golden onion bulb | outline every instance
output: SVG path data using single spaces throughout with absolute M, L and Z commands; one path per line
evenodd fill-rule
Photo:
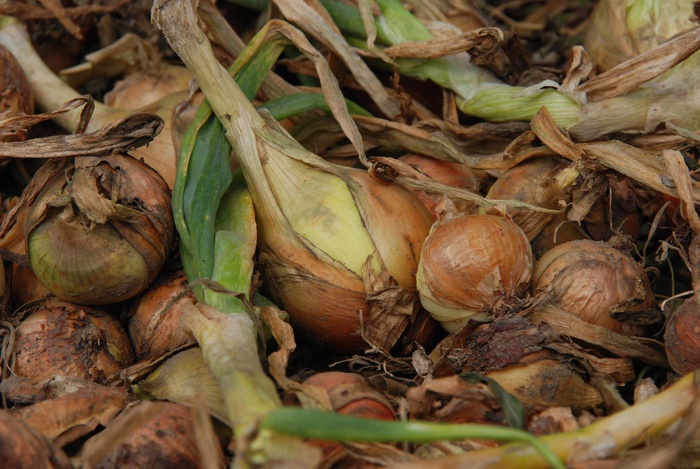
M 170 207 L 170 191 L 164 180 L 153 170 L 142 162 L 127 155 L 114 154 L 106 157 L 78 157 L 57 172 L 52 165 L 44 165 L 35 178 L 46 181 L 30 207 L 25 226 L 25 243 L 32 269 L 40 281 L 59 298 L 79 304 L 98 305 L 118 302 L 140 294 L 157 276 L 171 251 L 174 241 L 174 224 Z
M 576 182 L 579 172 L 567 159 L 551 157 L 528 159 L 503 172 L 491 186 L 486 196 L 487 199 L 516 200 L 549 209 L 561 209 L 563 205 L 571 200 L 569 189 Z M 537 256 L 555 245 L 570 240 L 584 238 L 580 229 L 567 220 L 566 213 L 556 214 L 514 207 L 506 207 L 506 213 L 525 233 L 530 241 Z
M 482 321 L 518 308 L 521 302 L 521 295 L 527 291 L 534 263 L 532 250 L 525 234 L 512 220 L 495 215 L 483 214 L 472 214 L 458 216 L 443 222 L 437 222 L 423 245 L 416 278 L 421 304 L 449 332 L 454 333 L 471 319 Z
M 588 240 L 575 240 L 556 246 L 542 256 L 536 263 L 531 286 L 534 295 L 545 295 L 545 301 L 566 311 L 589 323 L 607 328 L 617 333 L 636 334 L 640 332 L 640 327 L 635 324 L 621 322 L 612 317 L 610 313 L 636 311 L 654 308 L 655 304 L 649 281 L 640 264 L 630 255 L 604 242 Z

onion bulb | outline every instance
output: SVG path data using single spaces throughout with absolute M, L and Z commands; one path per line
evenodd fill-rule
M 575 240 L 556 246 L 542 256 L 536 263 L 531 286 L 534 295 L 543 295 L 545 301 L 570 313 L 589 323 L 607 328 L 617 333 L 636 334 L 640 333 L 640 327 L 636 324 L 617 321 L 610 313 L 640 311 L 654 308 L 655 304 L 649 281 L 640 264 L 630 255 L 605 242 L 586 240 Z
M 428 176 L 435 181 L 449 186 L 462 188 L 476 193 L 480 192 L 481 188 L 485 181 L 489 176 L 485 173 L 481 171 L 475 170 L 465 164 L 442 160 L 423 155 L 413 153 L 400 156 L 398 160 L 408 164 L 420 172 Z M 428 195 L 424 192 L 418 190 L 417 194 L 433 212 L 435 208 L 435 201 Z M 467 212 L 470 208 L 468 202 L 461 200 L 454 200 L 455 207 L 460 211 Z
M 162 178 L 144 163 L 126 155 L 113 154 L 106 157 L 79 157 L 66 163 L 65 168 L 47 163 L 34 176 L 37 181 L 46 181 L 28 210 L 24 231 L 26 248 L 33 271 L 42 283 L 59 298 L 79 304 L 99 305 L 119 302 L 141 293 L 156 278 L 172 249 L 174 242 L 174 224 L 170 207 L 170 191 Z
M 533 268 L 533 254 L 525 233 L 510 219 L 488 214 L 471 214 L 458 216 L 435 224 L 423 246 L 416 278 L 421 304 L 450 333 L 457 332 L 469 319 L 483 321 L 519 309 L 522 294 L 527 291 Z
M 101 432 L 94 436 L 85 443 L 82 453 L 82 466 L 89 467 L 129 469 L 152 468 L 183 468 L 194 469 L 202 467 L 222 468 L 226 467 L 224 454 L 219 441 L 209 441 L 208 448 L 214 453 L 205 455 L 200 452 L 196 432 L 197 426 L 191 409 L 181 404 L 162 401 L 140 401 L 122 412 Z M 212 465 L 206 466 L 202 460 L 210 461 Z
M 122 79 L 116 82 L 114 87 L 104 95 L 104 103 L 115 108 L 136 110 L 170 95 L 188 89 L 192 75 L 185 67 L 167 64 L 163 64 L 154 72 L 150 70 L 139 70 L 129 73 Z
M 700 309 L 694 296 L 687 299 L 675 310 L 671 313 L 666 323 L 663 337 L 665 345 L 666 354 L 672 369 L 683 376 L 700 367 Z
M 128 330 L 136 354 L 139 359 L 153 359 L 161 356 L 193 340 L 189 335 L 185 333 L 180 324 L 181 313 L 184 302 L 194 299 L 194 294 L 186 291 L 188 279 L 182 270 L 161 275 L 145 292 L 134 299 L 130 306 Z
M 132 363 L 134 356 L 129 338 L 118 320 L 113 316 L 99 309 L 82 307 L 57 299 L 43 300 L 26 311 L 28 315 L 16 328 L 14 373 L 36 384 L 57 376 L 63 376 L 103 383 L 111 376 L 121 371 Z
M 568 192 L 578 178 L 579 172 L 567 159 L 551 157 L 529 159 L 520 163 L 503 172 L 491 186 L 486 196 L 487 199 L 516 200 L 549 209 L 561 209 L 571 198 Z M 553 246 L 572 239 L 580 239 L 584 237 L 580 229 L 567 220 L 566 213 L 555 214 L 514 207 L 506 207 L 506 213 L 525 233 L 532 244 L 536 255 L 539 255 Z
M 373 179 L 367 171 L 333 164 L 306 149 L 269 115 L 259 113 L 216 57 L 208 39 L 197 23 L 196 13 L 187 2 L 157 4 L 153 11 L 152 20 L 163 32 L 173 49 L 192 73 L 226 132 L 252 197 L 258 228 L 259 267 L 267 295 L 282 309 L 288 312 L 295 334 L 309 343 L 340 353 L 356 353 L 370 344 L 389 351 L 401 337 L 416 309 L 415 273 L 421 246 L 434 220 L 430 212 L 410 190 Z M 361 135 L 348 113 L 339 86 L 322 55 L 309 43 L 304 43 L 304 52 L 314 57 L 314 62 L 323 72 L 321 79 L 326 92 L 335 92 L 335 99 L 327 99 L 333 113 L 353 142 L 360 146 Z

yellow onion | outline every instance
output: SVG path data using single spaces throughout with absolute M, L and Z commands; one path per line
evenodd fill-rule
M 487 199 L 516 200 L 549 209 L 562 209 L 565 203 L 571 200 L 569 190 L 576 181 L 579 174 L 578 170 L 567 160 L 556 157 L 531 158 L 505 171 L 491 186 L 486 196 Z M 582 232 L 567 219 L 565 211 L 558 215 L 544 212 L 514 207 L 506 207 L 506 213 L 525 233 L 532 244 L 536 255 L 539 255 L 553 246 L 569 240 L 584 238 Z
M 273 210 L 265 208 L 266 204 L 258 199 L 261 240 L 259 255 L 265 288 L 270 298 L 289 314 L 291 323 L 300 337 L 310 342 L 341 353 L 353 353 L 367 345 L 360 332 L 361 322 L 381 321 L 381 312 L 371 314 L 368 293 L 368 276 L 388 275 L 397 292 L 415 290 L 415 273 L 422 243 L 433 221 L 432 215 L 417 197 L 406 189 L 374 180 L 363 170 L 344 167 L 313 168 L 278 153 L 264 168 L 279 205 Z M 274 212 L 279 221 L 270 217 Z
M 13 303 L 17 308 L 33 301 L 47 298 L 53 295 L 36 276 L 30 267 L 22 265 L 18 263 L 13 263 L 11 273 L 11 298 Z
M 57 299 L 43 300 L 26 311 L 28 315 L 17 327 L 14 346 L 15 356 L 14 372 L 33 383 L 38 384 L 50 378 L 62 376 L 103 383 L 111 376 L 121 371 L 132 363 L 134 356 L 129 338 L 117 318 L 100 309 L 82 307 Z
M 480 214 L 458 216 L 435 224 L 423 246 L 416 278 L 421 304 L 449 332 L 454 333 L 470 320 L 482 321 L 519 309 L 521 297 L 527 290 L 533 267 L 533 254 L 525 233 L 511 220 L 496 215 Z
M 397 159 L 408 164 L 437 182 L 447 185 L 466 189 L 476 193 L 479 193 L 485 181 L 488 177 L 485 173 L 473 169 L 465 164 L 446 161 L 419 154 L 412 153 L 401 156 Z M 435 208 L 435 202 L 430 196 L 420 190 L 417 194 L 433 212 Z M 469 207 L 467 202 L 462 200 L 455 200 L 454 202 L 457 209 L 461 211 L 467 212 Z
M 163 64 L 157 70 L 140 70 L 129 73 L 122 79 L 117 81 L 112 89 L 105 94 L 104 103 L 115 108 L 136 110 L 171 95 L 188 89 L 192 75 L 185 67 L 167 64 Z
M 642 331 L 638 324 L 618 321 L 610 314 L 640 311 L 654 308 L 655 304 L 649 281 L 641 265 L 630 255 L 605 242 L 588 240 L 575 240 L 556 246 L 542 256 L 536 263 L 531 286 L 534 295 L 543 295 L 545 301 L 570 313 L 589 323 L 607 328 L 617 333 L 630 334 L 638 334 Z
M 366 338 L 373 346 L 390 350 L 406 328 L 416 310 L 415 272 L 422 243 L 433 222 L 432 214 L 411 191 L 395 184 L 387 184 L 371 178 L 367 171 L 333 164 L 307 150 L 269 115 L 258 112 L 224 67 L 219 62 L 205 34 L 195 22 L 196 14 L 186 2 L 156 5 L 152 18 L 195 78 L 225 130 L 251 194 L 258 226 L 258 251 L 264 289 L 274 302 L 289 313 L 290 321 L 299 337 L 333 351 L 355 353 L 367 345 Z M 333 113 L 361 154 L 361 135 L 348 113 L 337 82 L 322 55 L 306 42 L 303 51 L 313 57 L 321 72 L 325 90 L 335 96 L 327 99 Z
M 96 305 L 113 303 L 130 298 L 142 292 L 156 278 L 172 249 L 174 241 L 174 224 L 170 207 L 170 191 L 162 178 L 144 163 L 127 155 L 112 154 L 106 157 L 77 157 L 63 167 L 46 164 L 33 177 L 46 181 L 30 207 L 24 228 L 26 247 L 33 271 L 42 283 L 59 298 L 76 303 Z
M 128 331 L 136 354 L 139 359 L 152 359 L 163 355 L 185 344 L 194 341 L 191 337 L 185 333 L 180 324 L 180 316 L 184 302 L 195 299 L 193 292 L 185 293 L 188 281 L 184 271 L 180 270 L 160 275 L 156 280 L 147 290 L 132 301 L 129 310 L 129 316 Z
M 675 310 L 671 313 L 666 323 L 663 337 L 665 345 L 666 354 L 672 369 L 682 375 L 688 374 L 696 369 L 700 368 L 700 309 L 694 296 L 687 299 Z
M 121 412 L 105 429 L 86 442 L 82 454 L 82 467 L 91 467 L 123 469 L 158 468 L 186 468 L 217 467 L 222 469 L 226 466 L 223 451 L 218 441 L 209 442 L 215 452 L 206 456 L 214 464 L 206 467 L 202 462 L 205 455 L 201 453 L 197 443 L 196 427 L 192 410 L 180 404 L 162 401 L 141 401 Z

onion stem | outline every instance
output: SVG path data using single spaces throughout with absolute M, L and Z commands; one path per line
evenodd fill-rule
M 562 469 L 566 467 L 556 455 L 539 439 L 526 431 L 493 425 L 477 424 L 455 424 L 421 421 L 389 421 L 356 417 L 317 410 L 287 407 L 274 410 L 266 415 L 261 422 L 260 427 L 278 432 L 317 439 L 336 441 L 396 443 L 404 442 L 413 443 L 424 443 L 449 440 L 484 439 L 500 441 L 521 442 L 529 445 L 553 468 Z

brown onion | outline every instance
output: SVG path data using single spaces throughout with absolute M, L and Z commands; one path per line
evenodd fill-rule
M 655 304 L 649 281 L 640 264 L 630 255 L 605 242 L 586 240 L 577 240 L 558 245 L 546 253 L 537 261 L 532 279 L 532 291 L 534 295 L 546 295 L 546 301 L 592 324 L 605 327 L 615 332 L 627 334 L 640 334 L 640 327 L 636 324 L 620 322 L 612 317 L 610 313 L 636 311 L 654 308 Z
M 570 201 L 569 190 L 578 177 L 578 172 L 569 161 L 562 158 L 546 157 L 529 159 L 514 166 L 503 173 L 490 187 L 486 199 L 517 200 L 548 209 L 561 209 L 565 203 Z M 567 220 L 566 213 L 555 214 L 522 208 L 506 207 L 506 214 L 523 229 L 531 243 L 537 256 L 557 244 L 571 240 L 585 238 L 580 229 Z
M 86 442 L 83 453 L 83 467 L 115 468 L 124 469 L 161 468 L 195 469 L 204 467 L 202 462 L 203 456 L 198 449 L 192 409 L 180 404 L 161 401 L 141 401 L 122 412 L 105 430 Z M 225 459 L 220 445 L 217 441 L 214 447 L 218 448 L 218 454 L 207 455 L 214 458 L 217 464 L 213 467 L 225 468 Z
M 481 171 L 475 170 L 465 164 L 445 161 L 419 154 L 406 154 L 397 159 L 411 166 L 435 181 L 449 186 L 462 188 L 476 193 L 480 192 L 481 188 L 488 176 Z M 434 212 L 435 207 L 435 201 L 425 193 L 421 191 L 416 193 L 422 201 Z M 469 206 L 468 202 L 461 200 L 454 200 L 457 209 L 464 212 L 468 211 Z
M 130 318 L 128 326 L 129 334 L 136 354 L 139 359 L 152 359 L 163 355 L 193 340 L 180 326 L 180 317 L 183 303 L 188 299 L 193 300 L 194 296 L 191 292 L 184 294 L 188 281 L 184 271 L 180 270 L 162 275 L 142 294 L 133 301 L 130 307 Z M 180 298 L 174 301 L 179 294 L 183 294 Z
M 82 307 L 57 299 L 50 299 L 42 302 L 27 310 L 28 316 L 17 326 L 14 346 L 15 356 L 14 372 L 36 384 L 57 376 L 65 376 L 103 383 L 111 376 L 119 372 L 132 363 L 134 356 L 129 338 L 118 320 L 113 316 L 99 309 Z
M 672 369 L 679 374 L 684 375 L 700 368 L 700 309 L 694 296 L 687 299 L 675 310 L 671 313 L 665 326 L 664 340 L 667 358 Z
M 11 274 L 11 295 L 12 301 L 15 307 L 20 307 L 35 300 L 44 299 L 53 295 L 36 276 L 31 268 L 17 263 L 13 263 Z
M 34 273 L 45 286 L 59 298 L 76 303 L 95 305 L 110 304 L 130 298 L 142 292 L 157 276 L 172 250 L 175 234 L 173 217 L 170 205 L 170 192 L 165 182 L 157 173 L 142 162 L 127 155 L 114 154 L 104 157 L 77 157 L 63 168 L 45 164 L 34 176 L 35 180 L 46 181 L 29 208 L 24 229 L 26 248 Z
M 422 306 L 450 332 L 455 332 L 471 319 L 482 321 L 518 308 L 521 302 L 520 296 L 527 291 L 533 267 L 533 254 L 525 233 L 511 220 L 495 215 L 474 214 L 458 216 L 443 222 L 437 222 L 424 243 L 416 277 L 417 285 Z
M 131 72 L 122 79 L 116 82 L 114 87 L 104 95 L 104 103 L 115 108 L 136 110 L 170 95 L 188 89 L 192 76 L 187 68 L 175 65 L 164 64 L 157 70 L 153 71 L 149 70 L 145 71 L 141 70 Z

